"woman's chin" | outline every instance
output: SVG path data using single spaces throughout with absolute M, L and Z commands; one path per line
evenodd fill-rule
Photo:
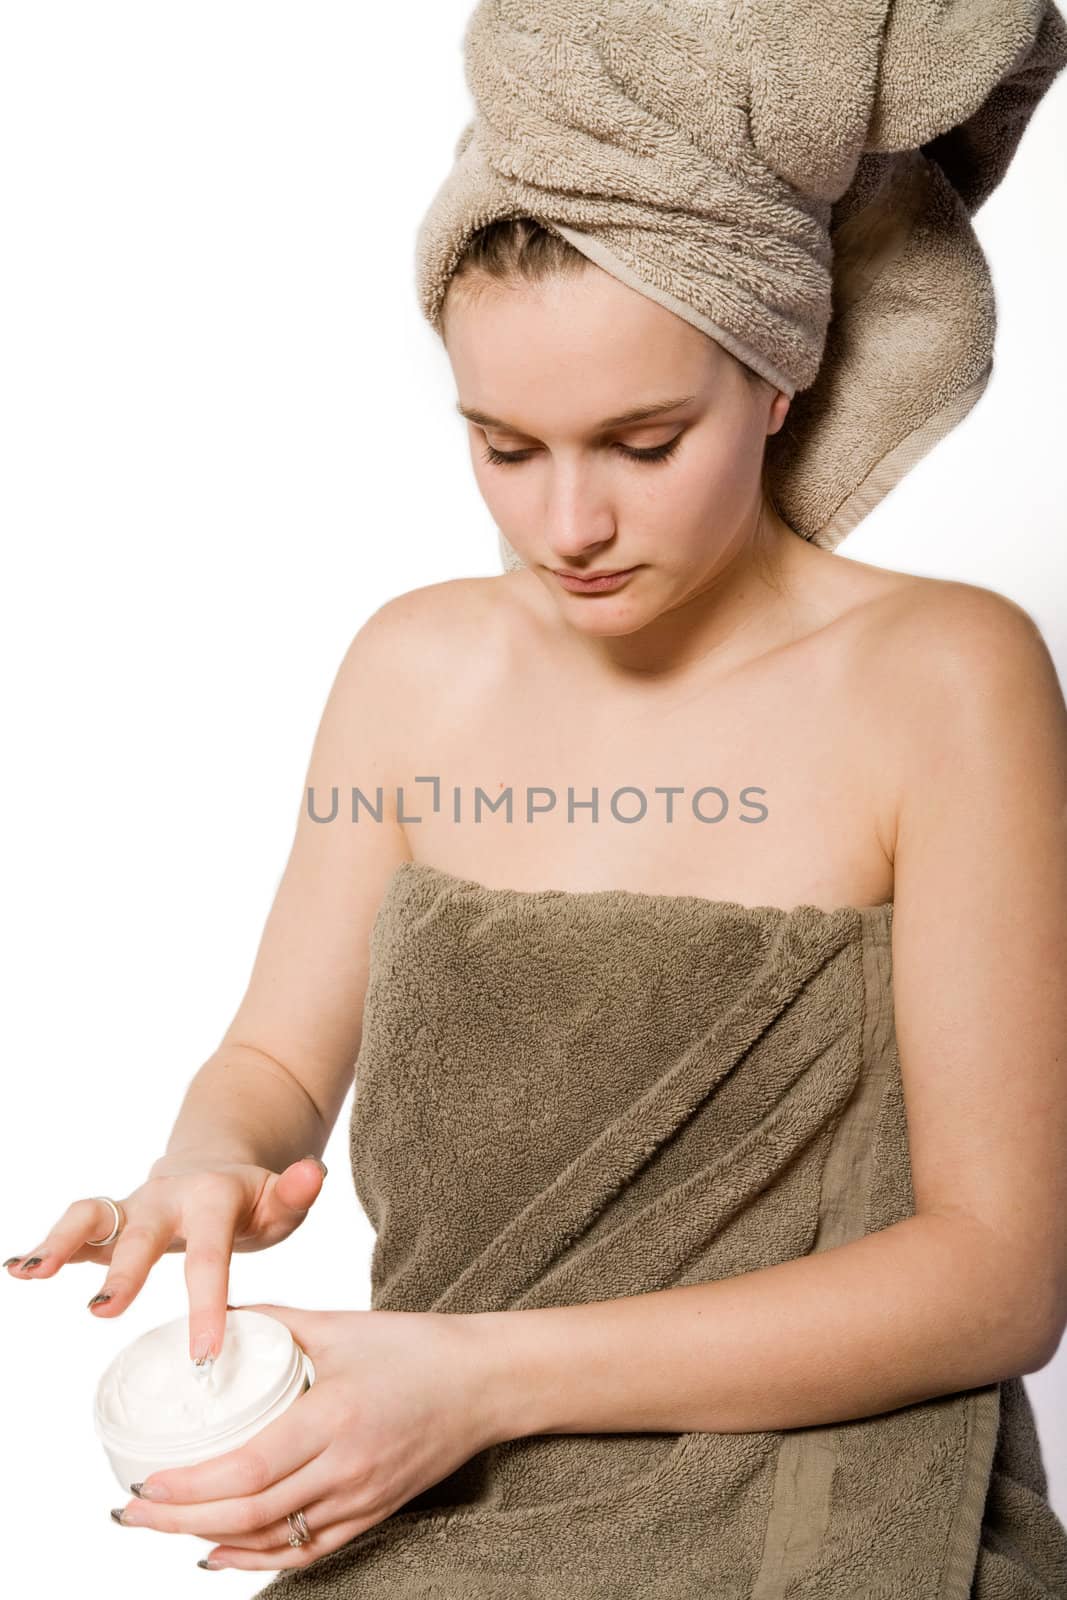
M 573 632 L 589 638 L 603 638 L 622 637 L 638 633 L 654 622 L 661 613 L 662 608 L 649 604 L 648 599 L 638 602 L 620 594 L 616 597 L 605 596 L 595 604 L 588 604 L 567 595 L 557 595 L 556 603 L 561 621 Z

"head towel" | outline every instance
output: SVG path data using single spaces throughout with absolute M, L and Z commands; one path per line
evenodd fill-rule
M 452 166 L 420 224 L 416 246 L 416 285 L 422 312 L 436 329 L 448 282 L 470 234 L 493 220 L 528 215 L 565 237 L 593 262 L 706 332 L 793 398 L 785 425 L 766 446 L 771 483 L 784 518 L 804 537 L 831 550 L 976 403 L 991 374 L 997 308 L 989 268 L 970 219 L 1003 177 L 1038 101 L 1067 62 L 1067 23 L 1049 0 L 578 0 L 479 0 L 463 35 L 465 69 L 476 112 L 459 137 Z M 501 534 L 504 567 L 522 565 Z

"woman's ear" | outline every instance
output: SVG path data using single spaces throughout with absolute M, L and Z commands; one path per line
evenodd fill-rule
M 776 434 L 783 426 L 791 404 L 791 397 L 781 390 L 776 390 L 775 395 L 770 408 L 767 431 L 768 435 Z

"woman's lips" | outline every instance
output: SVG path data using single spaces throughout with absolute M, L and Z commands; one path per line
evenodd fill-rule
M 619 572 L 587 578 L 580 578 L 552 569 L 555 575 L 568 591 L 576 593 L 598 593 L 611 591 L 621 587 L 638 568 L 633 567 Z

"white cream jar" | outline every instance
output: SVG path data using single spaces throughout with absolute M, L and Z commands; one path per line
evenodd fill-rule
M 194 1464 L 239 1447 L 277 1417 L 314 1382 L 314 1365 L 281 1321 L 258 1311 L 232 1310 L 227 1313 L 222 1351 L 216 1360 L 198 1369 L 188 1354 L 188 1320 L 185 1315 L 144 1334 L 123 1349 L 105 1371 L 96 1389 L 94 1424 L 124 1492 L 156 1471 Z

